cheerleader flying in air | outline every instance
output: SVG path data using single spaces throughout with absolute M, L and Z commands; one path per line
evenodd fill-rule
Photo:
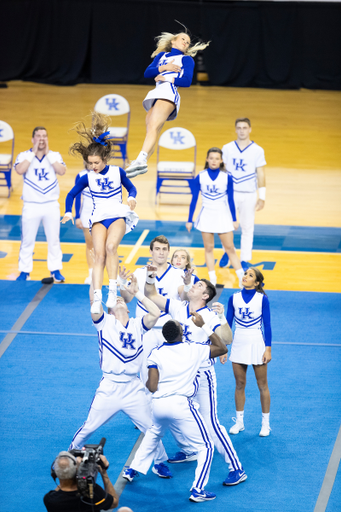
M 124 169 L 106 164 L 113 154 L 113 144 L 110 138 L 108 118 L 95 112 L 92 116 L 92 127 L 87 129 L 84 123 L 79 123 L 75 129 L 82 140 L 72 145 L 69 152 L 74 155 L 81 155 L 91 171 L 83 175 L 66 197 L 65 214 L 61 222 L 65 223 L 72 218 L 72 209 L 74 198 L 88 186 L 93 202 L 93 208 L 90 220 L 90 227 L 95 254 L 92 277 L 94 292 L 94 300 L 90 310 L 93 315 L 100 312 L 102 297 L 102 288 L 104 268 L 106 266 L 109 278 L 109 293 L 106 305 L 109 309 L 116 305 L 118 260 L 117 249 L 124 235 L 134 229 L 138 221 L 138 215 L 133 211 L 136 206 L 136 188 L 127 177 Z M 128 193 L 127 205 L 122 205 L 122 185 L 127 189 Z
M 146 136 L 141 151 L 136 159 L 126 169 L 127 177 L 131 178 L 147 172 L 147 161 L 153 153 L 159 135 L 165 122 L 176 119 L 180 106 L 180 96 L 176 87 L 190 87 L 193 78 L 194 64 L 193 58 L 197 52 L 206 48 L 210 43 L 197 43 L 193 45 L 185 27 L 185 31 L 175 34 L 164 32 L 155 38 L 158 46 L 151 56 L 154 60 L 146 70 L 144 76 L 148 78 L 154 78 L 157 86 L 148 93 L 142 104 L 147 112 L 146 121 Z

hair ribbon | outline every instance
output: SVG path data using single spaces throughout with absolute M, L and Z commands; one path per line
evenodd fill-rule
M 108 145 L 106 141 L 105 142 L 105 137 L 110 134 L 110 131 L 106 131 L 108 132 L 103 133 L 98 137 L 93 137 L 93 141 L 100 144 L 104 146 L 106 146 Z

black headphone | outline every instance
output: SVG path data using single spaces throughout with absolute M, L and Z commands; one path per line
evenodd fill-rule
M 57 459 L 61 457 L 65 457 L 70 459 L 72 460 L 74 465 L 76 466 L 77 465 L 77 461 L 76 460 L 71 454 L 69 456 L 68 454 L 62 455 L 59 454 L 55 459 L 51 465 L 51 476 L 54 480 L 56 483 L 57 476 L 54 467 L 54 465 Z

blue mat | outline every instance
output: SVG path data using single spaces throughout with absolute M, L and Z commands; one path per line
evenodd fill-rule
M 329 320 L 330 312 L 339 307 L 339 294 L 306 294 L 299 292 L 270 292 L 275 340 L 288 340 L 303 343 L 303 345 L 273 345 L 273 360 L 269 365 L 269 383 L 272 400 L 271 413 L 272 432 L 269 438 L 260 438 L 261 411 L 258 391 L 252 368 L 248 370 L 248 383 L 246 388 L 245 431 L 231 438 L 249 478 L 239 486 L 223 488 L 222 483 L 229 469 L 217 453 L 214 458 L 208 490 L 217 493 L 217 500 L 199 506 L 216 511 L 237 510 L 248 512 L 294 512 L 314 509 L 340 425 L 339 405 L 341 396 L 340 370 L 341 366 L 341 351 L 339 347 L 309 346 L 313 333 L 329 341 L 339 326 Z M 86 418 L 88 409 L 101 376 L 96 338 L 81 335 L 96 332 L 91 325 L 87 293 L 89 287 L 82 285 L 53 286 L 22 330 L 73 333 L 79 332 L 80 336 L 31 335 L 19 334 L 0 360 L 0 397 L 2 408 L 0 423 L 4 453 L 10 454 L 11 464 L 6 456 L 0 459 L 0 472 L 6 475 L 6 483 L 2 484 L 2 500 L 5 512 L 15 512 L 22 507 L 22 496 L 30 496 L 25 501 L 25 511 L 40 512 L 45 510 L 41 497 L 55 486 L 49 474 L 51 463 L 59 451 L 67 448 L 74 433 Z M 142 475 L 126 486 L 119 504 L 129 506 L 136 512 L 161 512 L 178 507 L 185 511 L 193 505 L 187 500 L 194 474 L 195 462 L 170 466 L 175 478 L 162 481 L 150 471 L 146 477 Z M 91 437 L 91 442 L 98 442 L 102 436 L 107 437 L 105 452 L 111 464 L 108 476 L 115 482 L 139 434 L 128 418 L 120 414 Z M 230 428 L 234 412 L 234 381 L 231 365 L 216 364 L 218 384 L 218 410 L 221 423 Z M 17 302 L 12 314 L 13 324 L 24 308 L 31 283 L 22 283 L 26 293 L 18 293 L 16 283 L 11 283 Z M 341 500 L 340 469 L 326 510 L 334 512 Z M 164 442 L 169 455 L 177 450 L 173 439 L 167 434 Z M 233 290 L 224 290 L 224 301 Z M 12 300 L 11 289 L 7 288 L 7 299 Z M 17 491 L 20 474 L 20 499 Z

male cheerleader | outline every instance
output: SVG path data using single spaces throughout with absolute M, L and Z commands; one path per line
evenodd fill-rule
M 252 251 L 254 230 L 255 212 L 264 208 L 266 191 L 265 172 L 264 167 L 266 163 L 263 149 L 254 142 L 250 140 L 251 128 L 251 121 L 247 118 L 238 118 L 235 122 L 235 129 L 238 139 L 223 146 L 223 160 L 228 173 L 233 177 L 234 197 L 235 205 L 239 213 L 239 218 L 241 229 L 241 253 L 240 258 L 243 269 L 246 270 L 250 266 L 248 263 L 252 258 Z M 230 262 L 226 252 L 220 260 L 219 266 L 223 268 L 229 266 Z M 257 197 L 257 187 L 258 189 L 258 200 Z
M 101 307 L 100 314 L 91 314 L 93 322 L 98 332 L 100 363 L 103 375 L 91 405 L 87 420 L 74 436 L 69 449 L 81 449 L 92 434 L 122 410 L 144 434 L 152 423 L 150 405 L 145 393 L 144 386 L 137 375 L 142 362 L 143 344 L 142 338 L 145 333 L 154 326 L 161 313 L 155 304 L 139 292 L 136 277 L 132 276 L 128 293 L 139 300 L 147 313 L 139 318 L 129 318 L 128 309 L 123 299 L 118 296 L 116 305 L 106 314 Z M 156 450 L 153 472 L 163 478 L 171 478 L 171 474 L 168 468 L 163 462 L 167 460 L 167 455 L 161 441 Z M 90 299 L 93 300 L 93 290 L 91 284 L 90 291 Z
M 42 220 L 48 245 L 48 252 L 47 265 L 55 282 L 61 282 L 65 280 L 60 271 L 62 267 L 62 252 L 59 239 L 60 231 L 60 209 L 58 201 L 59 195 L 59 187 L 57 175 L 64 175 L 67 170 L 60 153 L 51 151 L 49 147 L 47 131 L 44 127 L 39 126 L 33 129 L 32 140 L 33 148 L 19 154 L 14 165 L 16 172 L 23 177 L 24 181 L 22 198 L 24 202 L 22 214 L 22 238 L 19 256 L 19 268 L 20 274 L 17 280 L 29 280 L 33 267 L 33 255 L 36 237 L 39 226 Z
M 153 425 L 148 430 L 130 466 L 122 476 L 131 482 L 138 472 L 147 473 L 153 458 L 155 451 L 167 428 L 180 430 L 198 452 L 195 478 L 191 488 L 190 501 L 201 502 L 215 499 L 216 494 L 203 490 L 208 481 L 213 457 L 214 447 L 203 418 L 197 406 L 192 400 L 198 388 L 199 382 L 199 375 L 198 370 L 207 359 L 216 357 L 227 353 L 227 348 L 214 330 L 214 321 L 204 321 L 201 315 L 192 310 L 189 314 L 192 324 L 197 330 L 201 330 L 205 338 L 209 338 L 210 344 L 198 342 L 188 343 L 184 337 L 183 327 L 178 321 L 170 320 L 163 327 L 162 332 L 166 340 L 164 344 L 154 349 L 148 357 L 148 380 L 146 384 L 148 388 L 153 394 L 152 404 L 153 416 Z
M 191 321 L 193 312 L 199 312 L 203 319 L 222 340 L 226 344 L 230 344 L 232 340 L 232 333 L 224 314 L 223 306 L 216 302 L 214 307 L 219 313 L 218 315 L 207 307 L 207 303 L 213 299 L 216 293 L 215 287 L 207 280 L 203 279 L 194 284 L 187 294 L 189 302 L 164 297 L 157 293 L 155 286 L 155 268 L 147 265 L 147 279 L 145 287 L 145 293 L 160 309 L 179 321 L 183 328 L 183 340 L 192 343 L 197 342 L 210 345 L 210 338 L 206 332 Z M 214 367 L 215 359 L 209 356 L 200 366 L 200 385 L 195 398 L 200 407 L 200 411 L 204 419 L 213 442 L 219 452 L 229 466 L 229 474 L 223 483 L 228 486 L 237 484 L 244 481 L 247 477 L 240 462 L 225 428 L 220 424 L 217 414 L 217 385 Z M 183 449 L 167 461 L 176 463 L 189 461 Z M 179 445 L 179 438 L 176 438 Z

